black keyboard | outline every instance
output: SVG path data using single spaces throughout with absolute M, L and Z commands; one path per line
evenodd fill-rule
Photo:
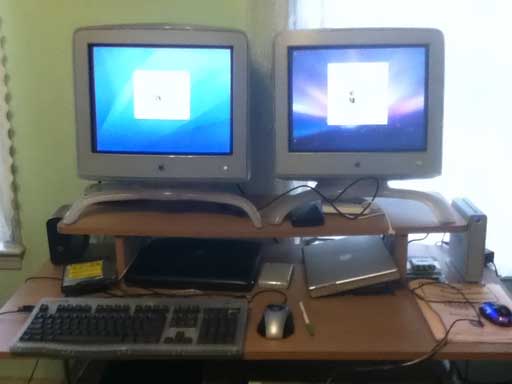
M 176 298 L 148 299 L 134 299 L 122 298 L 108 299 L 86 298 L 70 298 L 66 299 L 43 299 L 36 307 L 11 348 L 11 352 L 19 354 L 33 354 L 53 356 L 115 357 L 174 356 L 223 357 L 240 357 L 242 352 L 247 318 L 247 304 L 246 300 L 230 299 L 180 299 Z

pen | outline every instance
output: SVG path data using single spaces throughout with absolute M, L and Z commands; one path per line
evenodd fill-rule
M 304 306 L 302 301 L 300 301 L 299 304 L 303 317 L 305 323 L 305 327 L 308 333 L 312 336 L 314 336 L 315 332 L 313 324 L 311 323 L 307 314 Z

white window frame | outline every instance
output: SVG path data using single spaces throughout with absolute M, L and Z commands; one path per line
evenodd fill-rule
M 506 96 L 512 87 L 512 78 L 506 70 L 512 63 L 512 53 L 508 50 L 510 30 L 508 19 L 512 9 L 512 3 L 505 0 L 461 0 L 445 1 L 441 0 L 419 1 L 383 0 L 352 2 L 341 0 L 293 0 L 290 4 L 291 28 L 412 27 L 428 27 L 441 29 L 445 35 L 446 64 L 444 129 L 443 176 L 426 180 L 413 180 L 392 184 L 422 190 L 436 190 L 442 192 L 446 198 L 467 197 L 488 216 L 487 237 L 486 241 L 487 247 L 495 251 L 498 270 L 503 276 L 512 276 L 512 262 L 509 257 L 507 218 L 512 217 L 512 209 L 506 195 L 510 189 L 509 177 L 511 132 L 505 128 L 510 122 L 506 116 L 510 103 L 510 98 Z M 498 73 L 502 75 L 491 77 L 485 75 Z M 469 76 L 469 70 L 478 75 Z M 443 8 L 442 12 L 434 11 Z
M 21 244 L 21 240 L 18 223 L 18 216 L 16 211 L 14 202 L 13 181 L 12 167 L 11 144 L 9 133 L 11 127 L 9 119 L 8 92 L 6 80 L 7 80 L 7 73 L 5 67 L 4 38 L 0 36 L 0 225 L 2 226 L 0 236 L 0 269 L 21 269 L 21 257 L 25 249 Z

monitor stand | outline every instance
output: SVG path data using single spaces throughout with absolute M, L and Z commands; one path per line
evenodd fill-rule
M 380 180 L 380 185 L 377 197 L 401 199 L 406 200 L 413 200 L 424 204 L 432 211 L 439 224 L 448 224 L 456 222 L 452 210 L 447 201 L 439 194 L 413 190 L 391 188 L 388 184 L 388 180 Z M 265 223 L 277 225 L 283 221 L 290 211 L 307 203 L 321 199 L 317 193 L 311 190 L 306 191 L 291 195 L 284 196 L 261 211 L 262 218 Z M 349 179 L 337 181 L 321 182 L 315 187 L 329 198 L 334 198 L 347 186 L 356 179 Z M 356 184 L 347 191 L 347 195 L 342 197 L 372 197 L 375 191 L 375 182 L 370 180 L 367 182 Z
M 71 224 L 77 221 L 86 208 L 95 204 L 107 202 L 132 201 L 139 200 L 162 201 L 175 201 L 204 202 L 222 204 L 233 206 L 243 210 L 249 217 L 255 227 L 262 228 L 262 222 L 260 214 L 256 207 L 247 199 L 236 194 L 218 190 L 198 189 L 192 188 L 188 189 L 184 188 L 143 184 L 133 184 L 109 182 L 107 183 L 97 183 L 88 186 L 81 197 L 73 203 L 61 221 L 65 224 Z

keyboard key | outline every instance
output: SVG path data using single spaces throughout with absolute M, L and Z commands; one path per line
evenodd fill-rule
M 114 358 L 120 353 L 142 357 L 150 350 L 152 356 L 159 352 L 162 356 L 186 356 L 189 352 L 196 356 L 215 356 L 241 354 L 247 313 L 247 304 L 244 300 L 204 299 L 183 299 L 165 298 L 148 300 L 144 299 L 126 299 L 68 298 L 42 301 L 21 335 L 12 348 L 12 352 L 53 356 L 81 356 L 96 357 L 98 353 L 106 354 L 111 353 Z M 239 327 L 243 330 L 237 337 L 236 332 Z M 228 308 L 225 302 L 233 302 Z M 218 347 L 226 345 L 225 349 Z

